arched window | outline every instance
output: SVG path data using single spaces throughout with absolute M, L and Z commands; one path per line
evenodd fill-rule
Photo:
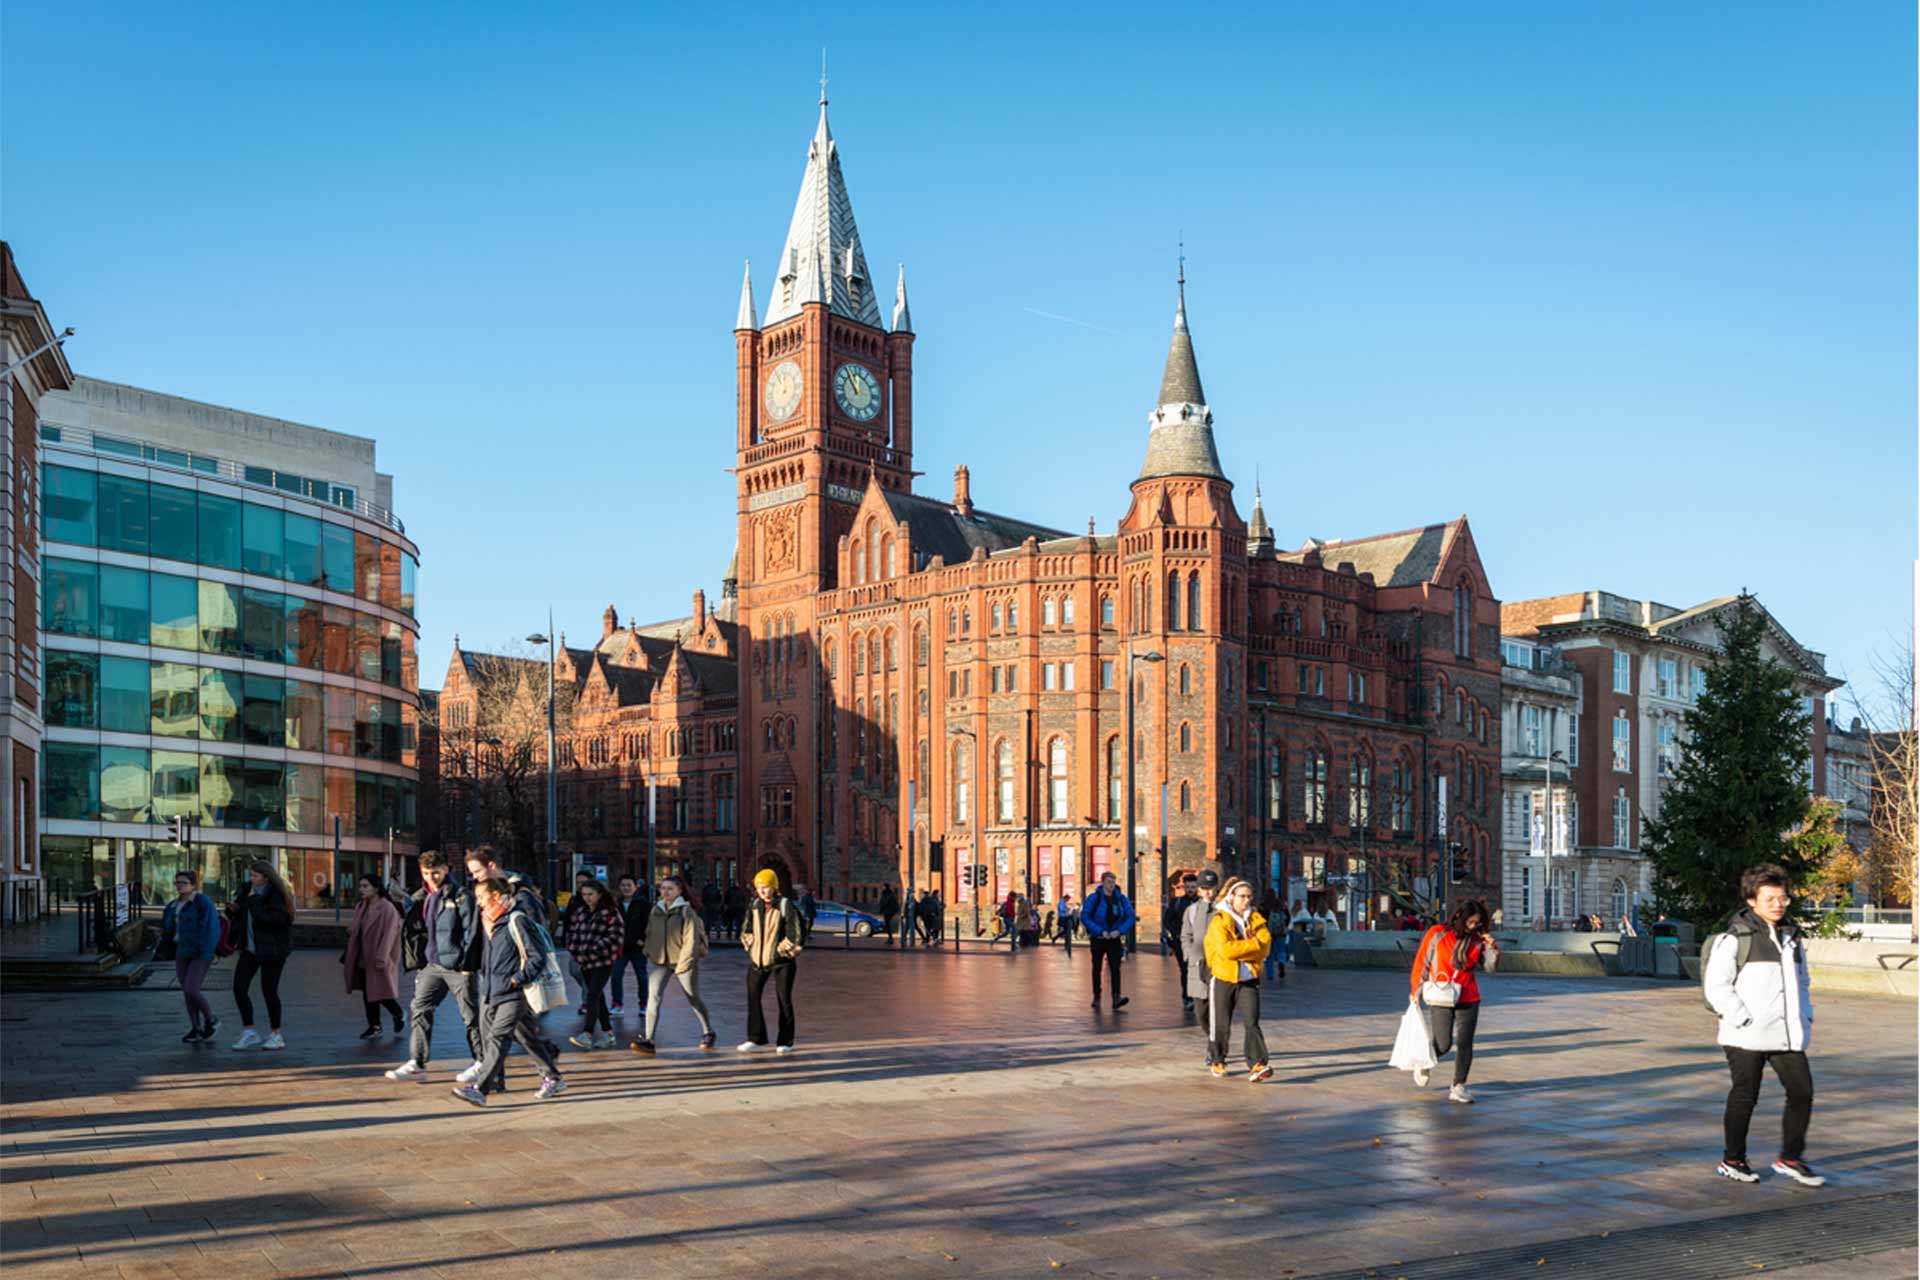
M 1396 761 L 1391 778 L 1390 823 L 1395 832 L 1405 833 L 1412 831 L 1412 766 L 1409 760 L 1403 757 Z
M 1057 625 L 1056 604 L 1054 597 L 1049 596 L 1042 599 L 1042 626 L 1051 627 Z
M 1631 904 L 1628 887 L 1624 879 L 1616 878 L 1613 883 L 1611 895 L 1611 912 L 1613 919 L 1606 922 L 1610 927 L 1617 928 L 1620 920 L 1629 916 Z
M 1063 626 L 1070 628 L 1075 625 L 1075 600 L 1073 596 L 1069 595 L 1063 598 L 1061 605 L 1061 621 Z
M 1310 825 L 1324 825 L 1327 820 L 1327 788 L 1329 772 L 1327 754 L 1323 748 L 1316 746 L 1309 749 L 1306 759 L 1304 774 L 1304 809 L 1306 820 Z
M 1003 618 L 1001 606 L 996 602 L 990 606 L 989 621 L 990 633 L 998 633 L 1003 627 Z
M 791 664 L 794 657 L 794 616 L 789 612 L 785 617 L 784 622 L 783 651 L 783 663 Z
M 1166 629 L 1171 630 L 1179 630 L 1182 618 L 1179 601 L 1180 589 L 1180 579 L 1177 571 L 1168 574 L 1166 608 Z
M 963 737 L 955 738 L 953 760 L 954 790 L 954 815 L 956 823 L 970 822 L 971 778 L 971 741 Z
M 885 575 L 889 578 L 895 576 L 895 544 L 893 536 L 889 534 L 884 536 L 882 543 L 882 561 L 885 567 Z
M 1007 626 L 1010 631 L 1017 631 L 1019 626 L 1018 617 L 1018 604 L 1014 601 L 1010 601 L 1007 606 Z
M 868 557 L 871 567 L 872 578 L 876 581 L 880 579 L 881 562 L 877 528 L 874 522 L 869 519 L 865 535 Z
M 866 555 L 864 542 L 856 540 L 853 547 L 853 575 L 855 584 L 860 585 L 866 583 Z
M 895 670 L 897 666 L 897 658 L 894 632 L 890 629 L 886 632 L 884 641 L 885 663 L 885 669 L 889 671 Z
M 868 644 L 868 661 L 869 671 L 874 675 L 879 675 L 883 669 L 881 663 L 881 640 L 878 632 L 869 633 Z
M 949 640 L 956 638 L 957 630 L 957 612 L 950 607 L 946 614 L 946 629 Z
M 1048 751 L 1049 821 L 1063 823 L 1070 821 L 1068 762 L 1068 749 L 1064 737 L 1055 737 L 1050 742 Z
M 1268 818 L 1270 822 L 1281 822 L 1284 817 L 1284 783 L 1285 777 L 1283 749 L 1278 743 L 1268 746 L 1266 787 L 1267 793 Z
M 1471 640 L 1472 624 L 1472 597 L 1469 585 L 1464 579 L 1454 589 L 1455 626 L 1454 631 L 1455 652 L 1458 656 L 1470 657 L 1472 652 Z
M 853 664 L 853 675 L 857 677 L 863 675 L 865 671 L 865 663 L 864 659 L 865 651 L 864 641 L 860 633 L 855 633 L 850 642 Z
M 1183 696 L 1191 695 L 1191 670 L 1189 665 L 1182 663 L 1178 671 L 1178 685 L 1179 693 Z
M 1110 627 L 1114 625 L 1114 606 L 1112 597 L 1108 595 L 1103 595 L 1100 600 L 1099 613 L 1101 627 Z
M 1190 783 L 1182 781 L 1178 790 L 1178 808 L 1181 813 L 1192 812 L 1192 789 Z
M 1109 823 L 1121 823 L 1124 819 L 1124 764 L 1121 745 L 1117 735 L 1109 738 L 1106 747 L 1107 805 L 1107 819 Z
M 1202 601 L 1200 576 L 1197 570 L 1189 574 L 1187 584 L 1187 630 L 1198 631 L 1203 630 L 1202 613 Z
M 1466 699 L 1464 690 L 1456 690 L 1455 697 L 1454 717 L 1457 724 L 1464 723 L 1466 714 Z
M 863 772 L 866 765 L 868 730 L 865 698 L 856 698 L 854 710 L 855 726 L 855 747 L 853 769 L 857 772 Z
M 1192 751 L 1192 731 L 1190 723 L 1182 722 L 1178 731 L 1179 752 L 1188 753 Z
M 1013 822 L 1014 816 L 1014 774 L 1013 753 L 1010 743 L 1002 739 L 995 751 L 996 795 L 996 821 L 1003 823 Z
M 1348 822 L 1350 826 L 1364 827 L 1371 825 L 1371 790 L 1373 781 L 1371 759 L 1363 753 L 1358 753 L 1350 759 L 1349 772 Z
M 963 638 L 969 636 L 971 631 L 970 608 L 963 606 L 960 611 L 959 623 L 960 634 Z
M 916 628 L 914 642 L 917 666 L 924 667 L 928 665 L 929 657 L 929 643 L 927 634 L 924 628 Z
M 829 640 L 823 643 L 823 655 L 830 679 L 837 679 L 838 672 L 837 663 L 837 647 Z

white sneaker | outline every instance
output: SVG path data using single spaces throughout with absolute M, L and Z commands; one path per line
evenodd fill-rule
M 401 1081 L 419 1075 L 425 1074 L 426 1068 L 410 1060 L 397 1067 L 384 1072 L 385 1078 L 391 1081 Z
M 1416 1088 L 1424 1088 L 1429 1085 L 1432 1073 L 1431 1068 L 1417 1068 L 1412 1071 L 1412 1080 Z
M 776 1055 L 791 1055 L 794 1051 L 794 1046 L 790 1045 L 778 1045 L 775 1050 Z
M 282 1050 L 286 1047 L 282 1034 L 276 1030 L 270 1034 L 260 1047 L 264 1050 Z
M 255 1029 L 247 1028 L 232 1046 L 233 1050 L 240 1051 L 258 1049 L 262 1043 L 262 1039 Z
M 743 1053 L 763 1053 L 768 1051 L 769 1046 L 762 1043 L 748 1041 L 737 1045 L 737 1051 Z
M 472 1083 L 479 1079 L 482 1068 L 482 1062 L 474 1061 L 468 1067 L 461 1070 L 455 1077 L 456 1082 L 463 1085 Z
M 1466 1086 L 1457 1084 L 1450 1087 L 1449 1094 L 1449 1100 L 1454 1103 L 1471 1104 L 1475 1102 L 1474 1097 Z

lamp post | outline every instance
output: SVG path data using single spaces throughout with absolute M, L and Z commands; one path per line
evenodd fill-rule
M 1135 699 L 1134 664 L 1136 660 L 1159 664 L 1165 656 L 1156 650 L 1136 655 L 1129 641 L 1127 650 L 1125 707 L 1126 757 L 1125 833 L 1124 844 L 1127 866 L 1127 892 L 1136 912 L 1136 928 L 1129 931 L 1128 952 L 1132 953 L 1137 939 L 1136 854 L 1136 823 L 1135 798 L 1136 764 Z
M 535 633 L 527 637 L 527 642 L 533 644 L 545 643 L 549 647 L 548 674 L 546 752 L 547 774 L 546 801 L 546 855 L 548 867 L 549 901 L 557 901 L 558 887 L 556 857 L 557 851 L 556 750 L 555 710 L 555 676 L 556 648 L 550 607 L 548 632 L 544 634 Z
M 969 814 L 972 820 L 972 841 L 967 877 L 973 908 L 975 933 L 976 939 L 981 932 L 980 917 L 979 885 L 973 882 L 973 866 L 980 861 L 980 830 L 978 809 L 979 799 L 976 786 L 968 795 Z M 973 731 L 961 726 L 953 726 L 949 731 L 951 737 L 965 737 L 971 740 L 973 758 L 970 762 L 969 772 L 977 783 L 978 765 L 978 739 Z

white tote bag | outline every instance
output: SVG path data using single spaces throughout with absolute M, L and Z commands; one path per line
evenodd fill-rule
M 1401 1021 L 1388 1065 L 1394 1069 L 1411 1071 L 1422 1069 L 1431 1070 L 1436 1064 L 1427 1021 L 1417 1001 L 1411 1001 Z

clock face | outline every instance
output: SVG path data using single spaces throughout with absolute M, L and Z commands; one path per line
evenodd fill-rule
M 850 362 L 839 365 L 835 375 L 834 388 L 836 400 L 842 411 L 857 421 L 865 422 L 874 419 L 880 408 L 880 389 L 876 375 L 861 364 Z
M 769 419 L 775 422 L 783 421 L 792 416 L 800 402 L 803 389 L 803 378 L 797 362 L 790 360 L 778 364 L 769 375 L 765 387 L 764 402 Z

